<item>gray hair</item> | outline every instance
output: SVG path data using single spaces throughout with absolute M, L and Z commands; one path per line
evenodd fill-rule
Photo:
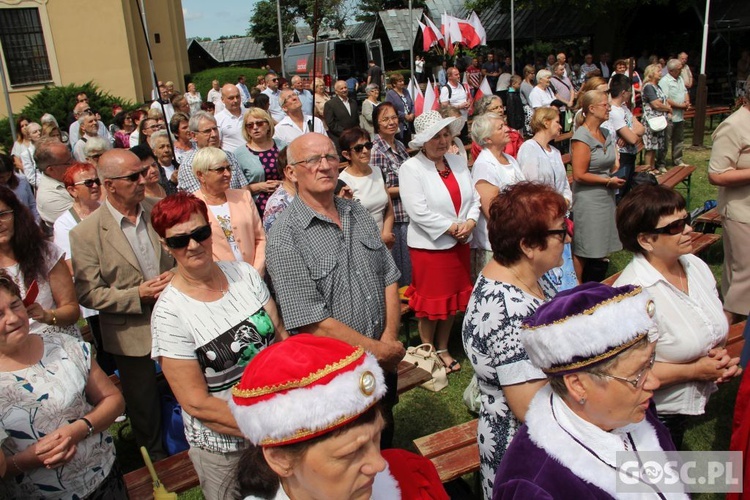
M 545 69 L 541 69 L 543 70 L 539 70 L 536 74 L 536 82 L 538 83 L 541 79 L 550 77 L 553 75 L 552 74 L 549 70 Z
M 196 176 L 199 172 L 204 174 L 208 172 L 211 167 L 228 160 L 227 154 L 221 149 L 209 146 L 198 150 L 193 158 L 192 167 L 193 172 Z
M 43 138 L 35 144 L 34 161 L 38 170 L 43 172 L 50 165 L 61 160 L 62 159 L 55 155 L 56 151 L 62 152 L 69 158 L 71 158 L 70 151 L 66 145 L 56 138 L 50 137 L 46 138 Z
M 682 63 L 678 60 L 680 59 L 670 59 L 667 63 L 667 70 L 670 71 L 677 70 L 678 66 L 682 66 Z
M 96 137 L 92 137 L 88 139 L 84 146 L 84 154 L 87 158 L 93 154 L 99 153 L 100 154 L 112 149 L 111 143 L 108 141 L 98 136 Z
M 43 114 L 40 120 L 41 124 L 44 125 L 49 123 L 59 127 L 59 125 L 56 119 L 53 114 L 48 113 L 44 113 L 46 114 Z
M 192 132 L 199 132 L 199 125 L 202 120 L 207 120 L 215 124 L 217 123 L 213 115 L 205 111 L 201 110 L 191 115 L 189 122 L 189 130 Z
M 493 101 L 497 100 L 501 100 L 499 96 L 491 95 L 489 96 L 483 96 L 475 102 L 474 107 L 474 116 L 476 117 L 486 113 L 488 108 L 492 105 Z
M 486 145 L 486 140 L 493 134 L 496 121 L 503 121 L 503 118 L 499 114 L 489 112 L 491 113 L 486 113 L 474 118 L 471 128 L 471 135 L 473 140 L 478 144 L 483 147 Z
M 373 90 L 378 89 L 379 91 L 379 85 L 378 85 L 374 83 L 370 83 L 372 84 L 368 84 L 365 88 L 365 93 L 368 94 Z
M 152 149 L 156 146 L 155 145 L 157 139 L 166 139 L 168 142 L 169 140 L 168 132 L 165 130 L 159 130 L 151 135 L 149 138 L 149 145 Z

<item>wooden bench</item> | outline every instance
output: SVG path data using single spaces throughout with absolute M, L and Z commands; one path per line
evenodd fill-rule
M 419 453 L 432 461 L 436 468 L 442 482 L 446 483 L 459 478 L 464 475 L 478 471 L 480 466 L 479 452 L 477 440 L 478 419 L 470 421 L 417 439 L 413 441 Z
M 692 174 L 697 168 L 693 166 L 677 166 L 670 168 L 665 174 L 657 174 L 656 177 L 659 184 L 674 189 L 681 184 L 686 188 L 686 202 L 689 207 L 691 192 L 691 178 Z M 646 165 L 640 165 L 635 168 L 636 172 L 648 172 L 651 168 Z
M 153 464 L 160 481 L 168 491 L 180 493 L 199 486 L 199 479 L 186 450 Z M 148 499 L 153 498 L 153 490 L 152 479 L 146 466 L 124 475 L 129 498 L 134 499 Z
M 721 216 L 717 208 L 714 208 L 705 212 L 694 219 L 692 225 L 695 230 L 704 233 L 714 233 L 717 228 L 722 226 Z
M 725 346 L 728 352 L 731 357 L 739 357 L 743 349 L 745 340 L 743 334 L 746 325 L 746 321 L 741 321 L 730 326 L 727 339 Z
M 731 114 L 732 111 L 730 107 L 726 106 L 708 106 L 706 109 L 705 116 L 710 118 L 710 129 L 713 128 L 713 120 L 715 116 L 722 116 Z M 696 112 L 695 108 L 691 108 L 691 109 L 684 112 L 684 119 L 690 119 L 692 123 L 695 117 Z M 694 123 L 691 124 L 694 126 Z

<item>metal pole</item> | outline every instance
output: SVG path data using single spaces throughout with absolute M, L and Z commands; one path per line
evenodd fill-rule
M 410 76 L 413 80 L 415 78 L 414 55 L 414 48 L 413 50 L 415 39 L 415 31 L 413 27 L 414 24 L 413 21 L 412 0 L 409 0 L 408 6 L 409 10 L 409 21 L 410 25 L 409 27 L 411 35 L 410 40 Z M 413 99 L 416 96 L 412 96 Z
M 0 58 L 0 79 L 2 83 L 2 88 L 5 102 L 8 114 L 11 136 L 15 142 L 16 133 L 14 121 L 7 83 L 4 68 L 2 65 L 2 58 Z
M 284 61 L 284 47 L 281 16 L 280 0 L 276 0 L 277 16 L 278 30 L 280 47 L 280 51 L 281 69 L 282 77 L 286 78 L 285 68 Z
M 703 146 L 706 112 L 707 99 L 706 76 L 705 72 L 707 53 L 707 48 L 709 25 L 709 20 L 710 0 L 706 0 L 705 14 L 704 19 L 700 73 L 698 79 L 698 86 L 696 94 L 696 109 L 694 121 L 692 146 Z
M 511 74 L 515 74 L 515 48 L 514 25 L 514 0 L 511 0 L 510 7 L 510 13 L 511 35 Z
M 158 99 L 161 100 L 160 93 L 158 89 L 158 81 L 156 75 L 155 68 L 151 51 L 145 12 L 144 0 L 140 0 L 140 4 L 136 4 L 139 8 L 140 15 L 148 54 L 152 78 L 153 89 Z

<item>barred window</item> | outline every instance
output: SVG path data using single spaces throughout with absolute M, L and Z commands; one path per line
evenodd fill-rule
M 47 82 L 52 80 L 48 56 L 38 10 L 37 8 L 21 8 L 17 9 L 0 9 L 0 39 L 5 57 L 9 79 L 11 85 L 20 85 Z

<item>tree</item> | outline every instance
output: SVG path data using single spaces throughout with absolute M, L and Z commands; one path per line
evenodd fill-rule
M 338 31 L 343 31 L 346 18 L 344 0 L 290 0 L 280 1 L 283 38 L 285 44 L 291 42 L 294 32 L 294 27 L 297 22 L 301 21 L 310 26 L 314 34 L 323 28 Z M 252 36 L 256 42 L 261 44 L 267 55 L 280 53 L 278 34 L 276 0 L 262 0 L 257 3 L 253 14 L 250 20 L 250 26 L 247 32 L 248 36 Z
M 358 11 L 355 17 L 356 21 L 361 22 L 375 21 L 378 14 L 378 12 L 391 9 L 408 9 L 408 0 L 361 0 L 357 3 Z M 425 0 L 412 0 L 412 9 L 424 8 L 425 4 Z

